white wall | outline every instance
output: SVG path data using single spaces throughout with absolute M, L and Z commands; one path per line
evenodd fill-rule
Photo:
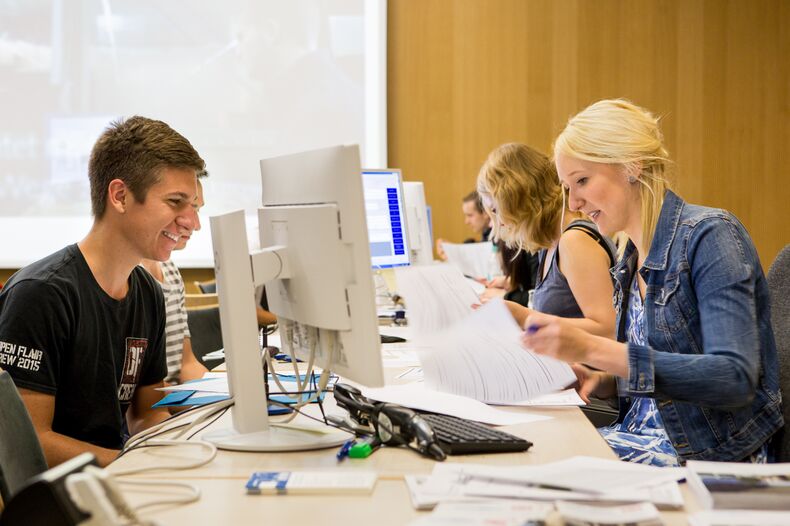
M 0 233 L 2 240 L 0 268 L 17 268 L 82 238 L 91 224 L 86 160 L 94 140 L 108 122 L 120 116 L 142 115 L 166 121 L 191 141 L 207 163 L 205 225 L 210 214 L 243 208 L 251 214 L 261 201 L 258 159 L 333 144 L 356 143 L 362 146 L 364 166 L 386 166 L 385 40 L 386 4 L 385 0 L 226 0 L 222 2 L 196 2 L 189 0 L 88 0 L 81 2 L 59 1 L 0 3 L 0 116 Z M 182 266 L 213 266 L 207 227 L 173 258 Z

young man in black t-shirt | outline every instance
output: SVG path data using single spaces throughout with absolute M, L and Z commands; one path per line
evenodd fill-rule
M 102 466 L 112 461 L 122 446 L 124 422 L 132 434 L 165 420 L 169 412 L 150 407 L 162 397 L 156 388 L 162 386 L 166 374 L 164 340 L 164 305 L 161 288 L 138 264 L 143 258 L 165 261 L 181 236 L 193 230 L 195 221 L 196 174 L 205 164 L 189 142 L 163 122 L 135 117 L 111 124 L 94 145 L 89 164 L 93 225 L 86 238 L 22 269 L 10 279 L 0 294 L 0 365 L 11 374 L 28 409 L 50 466 L 56 465 L 83 452 L 94 453 Z

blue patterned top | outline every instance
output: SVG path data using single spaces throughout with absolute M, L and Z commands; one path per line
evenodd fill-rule
M 622 422 L 598 429 L 600 433 L 621 460 L 657 466 L 668 466 L 673 467 L 679 465 L 678 456 L 665 429 L 654 398 L 633 397 L 631 405 Z M 633 278 L 631 287 L 626 322 L 626 331 L 628 342 L 639 345 L 648 345 L 645 333 L 644 308 L 636 277 Z
M 663 467 L 671 467 L 680 466 L 679 458 L 664 427 L 654 398 L 633 397 L 631 404 L 622 422 L 598 429 L 600 433 L 621 460 Z M 644 308 L 636 277 L 634 277 L 630 288 L 628 309 L 626 321 L 626 333 L 628 341 L 637 345 L 647 346 L 647 338 L 645 333 Z M 768 449 L 766 443 L 743 462 L 764 463 L 768 462 Z

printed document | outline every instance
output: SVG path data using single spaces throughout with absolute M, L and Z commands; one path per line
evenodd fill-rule
M 453 243 L 443 242 L 442 247 L 447 257 L 447 262 L 458 268 L 462 274 L 474 278 L 485 278 L 488 273 L 488 268 L 493 250 L 493 246 L 491 242 L 470 243 L 457 244 Z
M 472 305 L 481 303 L 479 298 L 458 269 L 448 264 L 404 267 L 396 269 L 396 277 L 399 294 L 404 298 L 408 312 L 409 326 L 415 335 L 429 334 L 449 328 L 461 321 L 472 312 Z
M 538 355 L 523 347 L 521 341 L 522 332 L 501 299 L 495 299 L 478 309 L 451 328 L 431 338 L 431 350 L 420 350 L 419 355 L 422 363 L 426 385 L 433 389 L 475 399 L 483 402 L 503 405 L 521 403 L 549 393 L 564 389 L 576 381 L 576 376 L 567 363 L 548 357 Z
M 363 387 L 362 391 L 365 396 L 378 401 L 396 404 L 415 409 L 449 415 L 494 425 L 512 425 L 552 419 L 551 417 L 533 414 L 526 411 L 509 411 L 489 406 L 473 399 L 435 391 L 428 389 L 421 383 L 411 383 L 380 388 L 371 388 Z

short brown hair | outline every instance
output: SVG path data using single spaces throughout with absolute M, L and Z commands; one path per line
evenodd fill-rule
M 465 196 L 462 200 L 463 203 L 471 202 L 475 202 L 475 207 L 478 213 L 482 214 L 485 211 L 482 202 L 480 195 L 476 189 Z
M 120 179 L 128 186 L 134 197 L 139 202 L 143 203 L 149 189 L 160 180 L 160 173 L 163 168 L 193 169 L 198 173 L 205 169 L 205 163 L 189 141 L 164 122 L 139 116 L 112 121 L 96 142 L 91 153 L 88 170 L 90 183 L 92 213 L 96 219 L 101 219 L 105 213 L 109 183 L 115 179 Z
M 546 155 L 526 145 L 518 143 L 508 143 L 498 147 L 491 152 L 481 168 L 478 178 L 478 191 L 483 198 L 491 197 L 497 206 L 496 212 L 489 211 L 494 219 L 494 234 L 496 239 L 502 239 L 507 245 L 532 252 L 549 247 L 558 239 L 563 207 L 563 196 L 555 166 Z

